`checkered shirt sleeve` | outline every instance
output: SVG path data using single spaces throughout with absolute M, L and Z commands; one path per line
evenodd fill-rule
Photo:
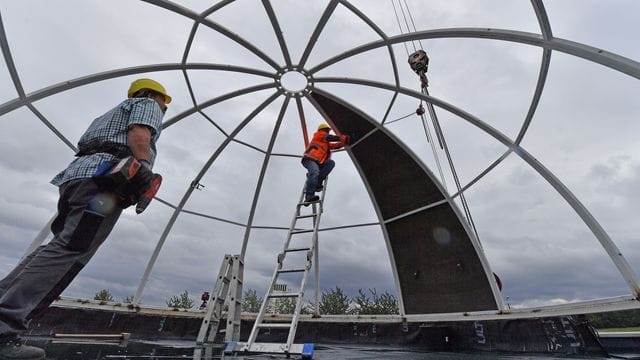
M 155 101 L 145 98 L 132 98 L 124 101 L 110 111 L 94 120 L 79 140 L 78 146 L 80 150 L 93 148 L 107 142 L 127 145 L 127 135 L 130 125 L 146 125 L 152 129 L 152 136 L 150 145 L 151 155 L 150 161 L 153 165 L 157 153 L 156 144 L 162 129 L 162 121 L 163 113 Z M 117 160 L 116 156 L 106 153 L 96 153 L 91 155 L 80 156 L 70 163 L 68 167 L 53 178 L 51 182 L 58 187 L 68 181 L 83 178 L 90 178 L 102 163 Z

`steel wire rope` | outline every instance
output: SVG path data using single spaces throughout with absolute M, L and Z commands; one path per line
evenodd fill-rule
M 479 236 L 469 208 L 468 203 L 465 196 L 460 183 L 459 177 L 456 170 L 455 171 L 455 166 L 446 141 L 443 133 L 441 129 L 439 129 L 440 133 L 440 138 L 442 142 L 443 149 L 446 155 L 458 194 L 463 207 L 464 212 L 468 222 L 471 227 L 478 242 L 480 244 Z M 428 104 L 429 113 L 433 117 L 435 117 L 435 110 L 431 104 Z M 426 95 L 429 95 L 427 90 L 424 87 L 421 92 Z M 435 132 L 439 131 L 436 128 Z M 424 116 L 424 114 L 420 116 Z
M 409 26 L 408 20 L 401 2 L 398 0 L 398 4 L 402 13 L 406 27 L 407 27 L 407 32 L 410 32 L 411 30 Z M 415 45 L 415 41 L 412 40 L 411 43 L 415 53 L 416 50 L 417 52 L 417 49 Z
M 427 104 L 432 123 L 442 149 L 443 149 L 447 158 L 458 195 L 462 204 L 467 221 L 471 227 L 475 236 L 480 244 L 479 236 L 469 208 L 468 203 L 464 195 L 456 169 L 442 130 L 440 126 L 432 104 Z M 403 0 L 413 26 L 413 32 L 417 32 L 414 20 L 406 0 Z M 425 85 L 421 88 L 421 92 L 426 95 L 429 95 Z M 432 141 L 431 146 L 437 159 L 437 157 L 435 148 Z M 421 114 L 423 121 L 426 127 L 425 115 Z M 422 44 L 419 40 L 420 49 L 423 50 Z M 411 31 L 408 22 L 407 25 L 408 30 Z M 402 6 L 399 0 L 398 1 L 402 11 Z M 447 188 L 443 180 L 443 184 L 446 190 Z M 415 44 L 413 40 L 411 44 Z
M 409 7 L 406 0 L 404 0 L 405 7 L 407 8 L 407 12 L 408 14 L 414 29 L 414 31 L 417 31 L 413 17 Z M 418 39 L 418 42 L 420 46 L 420 49 L 424 50 L 420 39 Z
M 408 114 L 395 119 L 389 121 L 384 124 L 386 125 L 402 120 L 411 116 L 415 114 L 415 112 L 412 112 Z
M 426 138 L 427 142 L 430 144 L 431 148 L 440 176 L 441 182 L 446 191 L 448 191 L 443 170 L 433 142 L 433 138 L 431 135 L 430 130 L 426 121 L 424 115 L 420 115 L 421 121 Z M 396 8 L 393 0 L 391 0 L 394 10 L 401 35 L 404 34 L 400 20 L 398 16 Z M 406 43 L 407 42 L 403 42 L 408 58 L 410 55 Z M 408 28 L 408 22 L 407 24 L 407 32 L 411 32 L 410 28 Z M 401 3 L 399 1 L 398 4 L 402 7 Z M 414 49 L 415 51 L 415 45 L 413 45 Z M 419 102 L 422 104 L 422 101 Z M 406 15 L 405 20 L 406 22 Z
M 392 5 L 394 10 L 395 15 L 399 28 L 401 34 L 404 34 L 401 24 L 395 5 L 394 0 L 391 0 Z M 409 56 L 409 51 L 406 42 L 403 42 L 403 44 L 405 48 L 407 56 Z

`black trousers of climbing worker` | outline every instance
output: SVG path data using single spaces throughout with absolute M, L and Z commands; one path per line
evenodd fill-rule
M 54 238 L 47 244 L 39 247 L 21 261 L 16 268 L 0 281 L 0 337 L 16 335 L 25 332 L 30 321 L 49 306 L 64 290 L 96 252 L 113 228 L 122 211 L 119 207 L 113 205 L 107 213 L 98 214 L 85 212 L 87 206 L 101 192 L 91 178 L 72 180 L 59 187 L 60 195 L 58 206 L 58 213 L 51 227 Z

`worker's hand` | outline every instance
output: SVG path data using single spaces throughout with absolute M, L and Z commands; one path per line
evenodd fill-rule
M 146 160 L 138 160 L 141 165 L 132 179 L 127 183 L 126 188 L 126 194 L 130 199 L 130 203 L 136 203 L 138 198 L 150 187 L 153 180 L 154 175 L 150 167 L 150 163 Z
M 351 145 L 358 141 L 360 138 L 360 136 L 356 133 L 351 133 L 347 135 L 348 137 L 347 141 L 349 146 L 350 145 Z
M 131 181 L 136 189 L 145 188 L 140 192 L 144 192 L 149 185 L 153 179 L 153 173 L 151 169 L 151 165 L 150 162 L 144 159 L 139 159 L 141 166 L 138 170 L 134 176 Z
M 154 175 L 150 168 L 149 162 L 145 160 L 138 160 L 141 165 L 132 179 L 119 187 L 113 192 L 120 198 L 119 206 L 124 209 L 138 202 L 140 198 L 150 187 L 154 177 Z

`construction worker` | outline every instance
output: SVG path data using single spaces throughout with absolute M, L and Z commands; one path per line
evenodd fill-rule
M 321 191 L 323 182 L 335 166 L 335 162 L 330 159 L 332 149 L 339 149 L 346 145 L 348 141 L 348 136 L 344 135 L 339 136 L 330 134 L 331 129 L 329 125 L 325 123 L 321 123 L 304 152 L 302 159 L 302 165 L 308 170 L 304 201 L 306 207 L 310 203 L 320 200 L 318 196 L 314 192 Z
M 95 119 L 79 140 L 77 158 L 70 163 L 67 168 L 54 177 L 51 183 L 59 187 L 58 213 L 51 226 L 53 238 L 48 244 L 39 247 L 23 259 L 0 283 L 0 359 L 45 359 L 44 349 L 23 345 L 18 336 L 27 329 L 30 321 L 48 307 L 59 296 L 95 253 L 113 228 L 125 205 L 101 200 L 109 199 L 109 189 L 100 189 L 92 177 L 103 164 L 134 156 L 141 166 L 129 183 L 132 193 L 142 194 L 149 186 L 153 175 L 151 171 L 156 155 L 156 144 L 162 129 L 162 119 L 171 99 L 162 85 L 152 79 L 138 79 L 133 82 L 128 91 L 128 98 L 103 115 Z M 101 208 L 89 210 L 90 205 L 99 197 Z

